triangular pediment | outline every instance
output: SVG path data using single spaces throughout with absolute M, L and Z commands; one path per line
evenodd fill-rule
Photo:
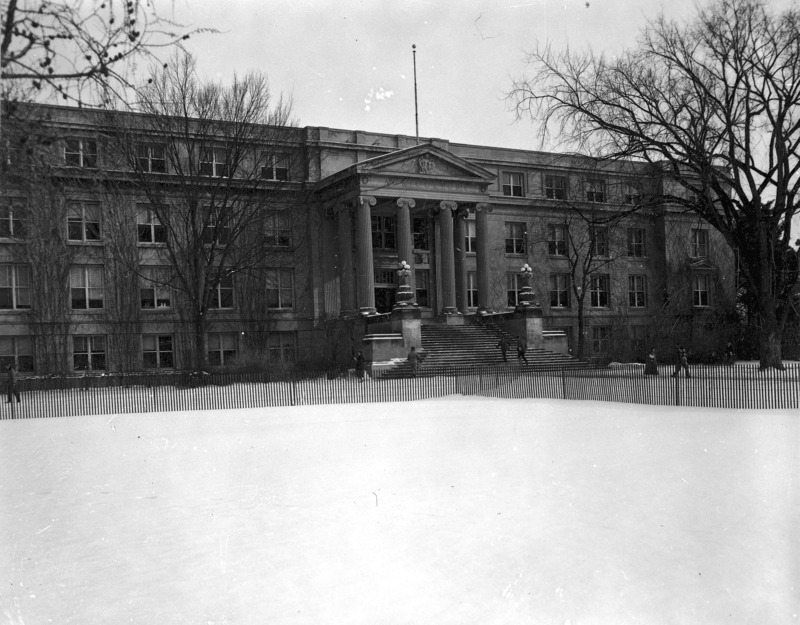
M 491 172 L 481 167 L 432 144 L 423 144 L 376 157 L 357 163 L 356 168 L 360 174 L 409 175 L 437 178 L 448 178 L 471 179 L 478 181 L 491 182 L 496 176 Z

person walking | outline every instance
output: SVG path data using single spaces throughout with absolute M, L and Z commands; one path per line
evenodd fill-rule
M 726 346 L 725 351 L 725 361 L 728 366 L 732 366 L 735 361 L 735 352 L 732 343 L 729 341 Z
M 359 351 L 354 358 L 354 364 L 355 372 L 359 382 L 364 382 L 365 370 L 365 364 L 364 357 L 361 351 Z
M 654 348 L 651 348 L 646 361 L 644 371 L 644 375 L 659 375 L 657 364 L 657 360 L 655 350 Z
M 21 402 L 19 389 L 18 388 L 18 373 L 15 365 L 13 363 L 8 365 L 7 370 L 7 403 L 12 403 L 12 398 L 16 396 L 17 403 Z
M 679 345 L 677 350 L 678 360 L 674 373 L 673 372 L 672 377 L 677 377 L 682 369 L 685 370 L 686 377 L 689 378 L 691 377 L 688 366 L 687 352 L 683 346 Z
M 412 377 L 416 377 L 418 372 L 420 360 L 420 355 L 416 351 L 415 347 L 412 346 L 409 353 L 407 358 L 411 366 Z
M 518 361 L 524 361 L 527 366 L 528 363 L 526 353 L 527 346 L 525 340 L 517 336 L 516 341 L 517 355 Z
M 500 340 L 496 347 L 500 348 L 502 356 L 504 362 L 508 362 L 507 359 L 507 353 L 509 349 L 510 345 L 508 340 L 504 335 Z

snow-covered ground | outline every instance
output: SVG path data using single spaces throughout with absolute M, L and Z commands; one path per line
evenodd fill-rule
M 506 400 L 453 396 L 413 402 L 112 415 L 0 422 L 0 599 L 0 620 L 11 625 L 226 624 L 572 624 L 798 624 L 800 585 L 798 465 L 800 430 L 797 411 L 733 411 L 554 400 Z

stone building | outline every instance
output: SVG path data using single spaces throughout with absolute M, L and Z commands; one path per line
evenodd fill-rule
M 152 199 L 117 156 L 101 111 L 49 106 L 39 108 L 40 125 L 49 129 L 47 150 L 52 160 L 45 173 L 19 170 L 22 152 L 6 131 L 0 229 L 0 360 L 16 362 L 22 371 L 180 369 L 192 367 L 191 350 L 205 349 L 211 366 L 230 366 L 262 358 L 272 363 L 306 361 L 325 365 L 348 360 L 352 351 L 362 351 L 372 363 L 403 357 L 411 346 L 421 347 L 425 327 L 479 325 L 490 332 L 524 333 L 533 348 L 603 359 L 641 359 L 650 347 L 692 341 L 697 352 L 710 352 L 724 343 L 719 324 L 735 302 L 735 257 L 716 231 L 680 206 L 683 193 L 662 170 L 640 163 L 608 163 L 570 155 L 460 144 L 445 140 L 315 127 L 285 129 L 255 192 L 274 195 L 276 209 L 258 223 L 270 235 L 260 240 L 262 272 L 255 282 L 239 269 L 213 286 L 202 345 L 193 340 L 171 281 L 153 277 L 179 260 L 169 253 L 165 232 L 152 209 Z M 159 202 L 170 203 L 169 181 L 175 177 L 158 136 L 133 136 L 137 161 L 164 190 Z M 227 155 L 222 147 L 196 165 L 201 176 L 225 177 Z M 58 246 L 34 239 L 32 220 L 42 220 L 42 205 Z M 205 244 L 227 245 L 217 231 Z M 136 228 L 119 226 L 127 218 Z

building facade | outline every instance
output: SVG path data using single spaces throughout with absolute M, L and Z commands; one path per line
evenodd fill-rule
M 736 302 L 735 256 L 716 231 L 680 206 L 681 191 L 664 172 L 643 163 L 607 163 L 569 155 L 459 144 L 443 140 L 315 127 L 286 129 L 259 170 L 256 183 L 230 172 L 230 152 L 224 142 L 193 157 L 191 151 L 171 159 L 164 138 L 143 130 L 126 138 L 134 144 L 127 162 L 102 112 L 41 106 L 38 126 L 47 128 L 47 167 L 23 168 L 24 151 L 6 131 L 0 231 L 0 358 L 26 372 L 182 369 L 197 366 L 196 352 L 203 351 L 209 367 L 305 361 L 327 365 L 346 358 L 392 326 L 380 323 L 402 308 L 421 323 L 463 323 L 473 316 L 507 318 L 519 310 L 526 281 L 532 287 L 544 329 L 564 332 L 571 352 L 611 359 L 642 359 L 650 347 L 692 341 L 697 351 L 711 352 L 727 339 L 718 330 Z M 210 264 L 230 266 L 231 272 L 219 272 L 199 305 L 175 275 L 175 267 L 192 261 L 177 254 L 166 215 L 170 205 L 187 205 L 186 194 L 199 197 L 198 239 Z M 226 184 L 248 189 L 231 200 L 254 207 L 241 233 L 229 213 L 221 215 L 217 181 L 228 178 Z M 180 183 L 176 167 L 196 159 L 192 189 Z M 398 276 L 401 261 L 408 269 Z

